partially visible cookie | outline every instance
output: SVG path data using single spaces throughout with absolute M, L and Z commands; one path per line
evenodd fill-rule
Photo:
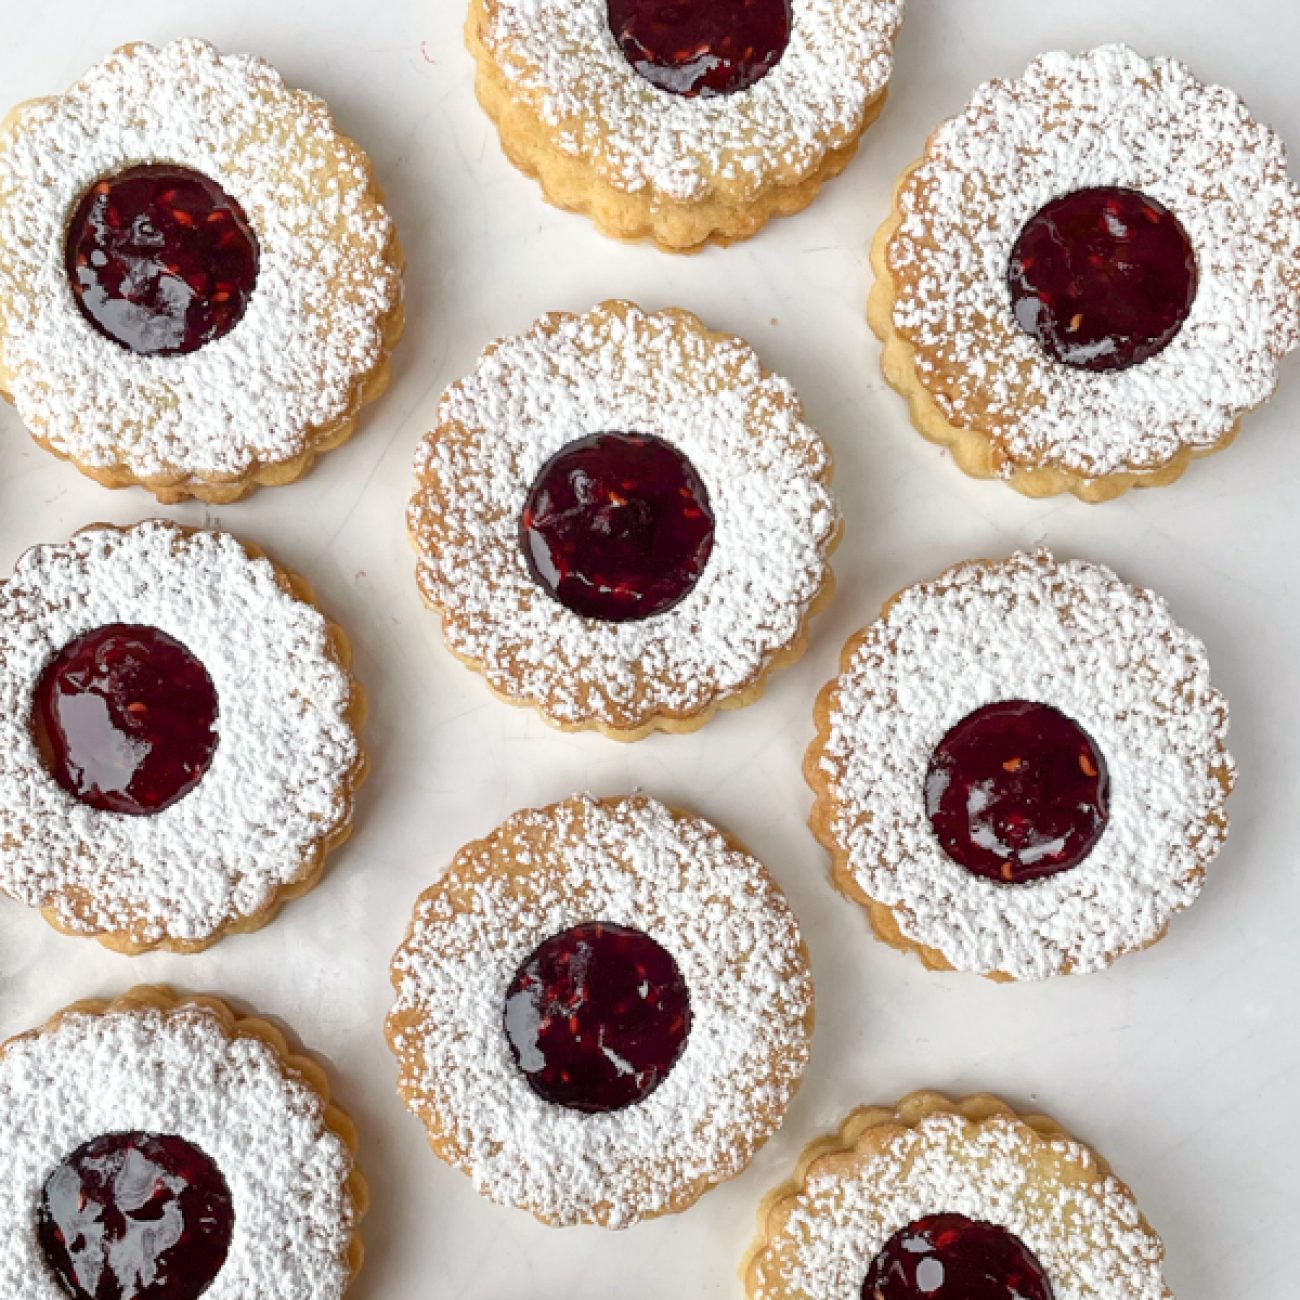
M 844 648 L 839 675 L 820 694 L 804 773 L 816 796 L 809 824 L 831 855 L 835 886 L 866 909 L 878 937 L 937 969 L 970 971 L 1003 981 L 1096 971 L 1161 939 L 1174 915 L 1194 903 L 1228 831 L 1226 805 L 1236 770 L 1227 748 L 1228 704 L 1212 685 L 1205 647 L 1176 623 L 1166 603 L 1152 592 L 1130 586 L 1104 565 L 1058 561 L 1043 550 L 998 561 L 968 561 L 900 593 Z
M 367 1208 L 367 1187 L 355 1163 L 357 1137 L 352 1121 L 334 1104 L 323 1067 L 290 1048 L 281 1032 L 262 1019 L 241 1016 L 215 997 L 178 997 L 164 987 L 140 987 L 113 1001 L 73 1004 L 42 1027 L 0 1046 L 0 1148 L 5 1154 L 5 1188 L 0 1197 L 0 1293 L 8 1300 L 100 1300 L 107 1296 L 208 1297 L 212 1300 L 271 1295 L 287 1300 L 339 1300 L 361 1267 L 363 1251 L 358 1225 Z
M 156 948 L 194 953 L 227 934 L 255 929 L 269 922 L 281 904 L 316 885 L 327 853 L 350 834 L 354 795 L 366 768 L 358 736 L 365 700 L 351 672 L 348 639 L 315 607 L 309 585 L 230 535 L 155 521 L 124 529 L 103 525 L 85 529 L 64 545 L 38 546 L 24 555 L 0 590 L 0 891 L 41 910 L 55 927 L 132 954 Z
M 511 702 L 536 706 L 548 721 L 566 730 L 593 728 L 622 741 L 699 728 L 720 708 L 741 707 L 759 697 L 771 672 L 803 654 L 808 620 L 834 589 L 828 558 L 839 537 L 840 517 L 830 491 L 831 457 L 788 381 L 765 371 L 748 343 L 710 330 L 681 309 L 649 313 L 628 302 L 607 302 L 582 315 L 548 314 L 522 336 L 499 340 L 486 350 L 469 376 L 449 387 L 439 407 L 438 425 L 416 455 L 417 488 L 407 515 L 418 558 L 417 580 L 426 602 L 441 615 L 446 644 Z
M 19 105 L 0 125 L 0 385 L 37 441 L 107 487 L 144 486 L 165 503 L 195 497 L 214 502 L 232 502 L 256 487 L 290 482 L 351 435 L 360 408 L 387 386 L 388 358 L 402 331 L 401 251 L 368 157 L 339 132 L 322 100 L 288 87 L 267 63 L 248 55 L 224 56 L 202 41 L 186 39 L 161 47 L 125 45 L 64 94 Z
M 557 1226 L 591 1223 L 614 1228 L 685 1209 L 712 1187 L 738 1174 L 782 1121 L 808 1061 L 814 1010 L 812 979 L 799 927 L 775 881 L 738 843 L 697 818 L 642 797 L 599 799 L 578 796 L 548 808 L 518 812 L 485 839 L 466 846 L 421 900 L 391 972 L 397 999 L 388 1021 L 388 1039 L 401 1067 L 399 1089 L 441 1159 L 469 1174 L 480 1194 Z
M 477 96 L 498 127 L 505 153 L 520 169 L 537 178 L 551 203 L 592 216 L 602 233 L 625 239 L 649 238 L 666 251 L 685 252 L 750 237 L 773 217 L 801 211 L 850 162 L 863 132 L 881 111 L 893 65 L 892 47 L 903 16 L 904 0 L 711 0 L 706 4 L 670 4 L 639 0 L 470 0 L 466 40 L 477 65 Z
M 793 1180 L 771 1193 L 760 1210 L 758 1236 L 741 1270 L 750 1300 L 1144 1300 L 1173 1300 L 1162 1276 L 1163 1245 L 1140 1212 L 1130 1190 L 1112 1174 L 1104 1160 L 1043 1115 L 1021 1116 L 995 1097 L 984 1095 L 953 1101 L 937 1093 L 919 1091 L 890 1108 L 864 1108 L 849 1116 L 839 1132 L 806 1148 Z
M 1270 398 L 1282 359 L 1300 340 L 1300 193 L 1288 175 L 1286 147 L 1229 89 L 1202 83 L 1174 59 L 1144 58 L 1124 46 L 1105 46 L 1080 55 L 1045 54 L 1016 81 L 995 80 L 978 89 L 966 109 L 934 130 L 921 159 L 900 178 L 892 212 L 874 242 L 870 323 L 885 343 L 884 375 L 909 400 L 913 421 L 923 436 L 949 447 L 957 464 L 970 475 L 999 478 L 1029 497 L 1068 492 L 1093 502 L 1177 480 L 1191 461 L 1228 445 L 1244 415 Z

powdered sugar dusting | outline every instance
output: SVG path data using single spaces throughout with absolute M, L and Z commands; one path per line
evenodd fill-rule
M 1229 90 L 1199 83 L 1183 64 L 1167 59 L 1146 60 L 1124 46 L 1106 46 L 1075 58 L 1058 52 L 1035 61 L 1020 81 L 994 81 L 979 89 L 964 112 L 939 126 L 898 199 L 903 222 L 887 248 L 897 287 L 892 323 L 915 348 L 916 371 L 950 424 L 987 433 L 1013 461 L 1004 467 L 1059 466 L 1086 476 L 1162 467 L 1185 448 L 1209 448 L 1274 390 L 1279 361 L 1300 339 L 1300 192 L 1287 176 L 1285 147 Z M 1164 352 L 1124 371 L 1095 373 L 1055 363 L 1014 321 L 1006 276 L 1012 248 L 1026 222 L 1052 198 L 1096 185 L 1138 189 L 1171 209 L 1193 241 L 1199 267 L 1199 290 L 1186 323 Z
M 701 200 L 717 186 L 743 200 L 774 184 L 790 184 L 814 173 L 827 154 L 857 138 L 868 106 L 886 88 L 892 69 L 892 45 L 903 16 L 904 0 L 793 0 L 791 41 L 775 68 L 748 90 L 722 97 L 689 99 L 658 90 L 632 69 L 611 32 L 605 0 L 488 0 L 483 42 L 516 95 L 532 106 L 564 152 L 590 160 L 607 182 L 630 193 L 650 187 L 678 201 Z
M 420 552 L 419 581 L 426 596 L 443 614 L 446 640 L 455 652 L 475 662 L 502 693 L 535 703 L 554 719 L 573 725 L 593 719 L 628 730 L 658 714 L 689 715 L 753 682 L 770 661 L 799 635 L 810 604 L 828 580 L 826 556 L 839 521 L 828 487 L 829 456 L 819 436 L 802 421 L 802 409 L 791 384 L 764 371 L 748 345 L 708 333 L 685 313 L 648 314 L 629 304 L 608 304 L 585 315 L 546 317 L 527 334 L 489 347 L 470 376 L 447 391 L 439 410 L 439 427 L 418 452 L 416 471 L 422 485 L 411 506 L 410 526 Z M 655 433 L 687 456 L 705 484 L 715 518 L 715 547 L 694 591 L 672 610 L 645 621 L 617 624 L 584 619 L 546 595 L 528 571 L 519 538 L 520 515 L 537 472 L 554 453 L 576 438 L 605 431 Z
M 753 1300 L 861 1300 L 864 1279 L 873 1260 L 894 1234 L 923 1216 L 952 1212 L 1008 1229 L 1024 1242 L 1047 1272 L 1056 1300 L 1170 1300 L 1162 1278 L 1160 1245 L 1144 1225 L 1133 1198 L 1116 1178 L 1102 1175 L 1088 1149 L 1067 1139 L 1043 1139 L 1018 1121 L 996 1116 L 975 1126 L 958 1115 L 936 1114 L 923 1119 L 914 1129 L 901 1129 L 880 1151 L 846 1169 L 842 1162 L 815 1165 L 773 1244 L 759 1258 Z
M 891 908 L 908 939 L 941 952 L 956 969 L 1031 979 L 1096 970 L 1160 937 L 1173 915 L 1193 902 L 1228 829 L 1223 806 L 1235 771 L 1225 749 L 1228 705 L 1212 685 L 1202 643 L 1178 627 L 1164 601 L 1149 591 L 1131 588 L 1104 566 L 1077 561 L 1059 564 L 1042 550 L 995 564 L 971 562 L 908 590 L 869 631 L 831 689 L 829 734 L 816 760 L 827 777 L 831 835 L 859 886 L 871 898 Z M 1079 724 L 1097 744 L 1111 772 L 1110 819 L 1099 843 L 1077 868 L 1030 883 L 1008 886 L 969 874 L 945 854 L 928 820 L 923 791 L 932 750 L 955 724 L 986 704 L 1015 699 L 1048 703 Z
M 169 523 L 151 522 L 123 531 L 102 527 L 85 530 L 65 545 L 38 547 L 26 554 L 0 592 L 0 889 L 29 905 L 52 909 L 61 924 L 80 933 L 130 933 L 138 943 L 208 940 L 228 922 L 260 913 L 281 890 L 314 869 L 319 848 L 351 815 L 351 790 L 361 754 L 349 717 L 353 701 L 352 677 L 338 661 L 324 616 L 282 588 L 269 561 L 251 558 L 233 537 L 212 531 L 189 534 Z M 208 772 L 188 795 L 156 815 L 133 817 L 94 810 L 63 790 L 46 771 L 30 729 L 33 694 L 44 667 L 69 641 L 93 629 L 120 622 L 156 627 L 180 641 L 203 663 L 216 689 L 218 743 Z
M 249 1037 L 230 1038 L 213 1013 L 193 1005 L 166 1013 L 142 1008 L 99 1015 L 76 1013 L 36 1035 L 14 1040 L 0 1054 L 0 1148 L 5 1154 L 5 1177 L 0 1185 L 0 1295 L 6 1300 L 63 1300 L 64 1292 L 46 1267 L 33 1226 L 44 1180 L 71 1151 L 99 1135 L 133 1131 L 182 1136 L 215 1162 L 231 1191 L 235 1224 L 227 1260 L 205 1295 L 206 1300 L 246 1300 L 252 1296 L 336 1300 L 350 1281 L 348 1254 L 356 1216 L 348 1186 L 353 1158 L 340 1138 L 328 1129 L 319 1096 L 304 1082 L 286 1072 L 271 1046 Z
M 270 65 L 250 56 L 224 56 L 200 41 L 181 40 L 160 48 L 136 44 L 114 54 L 65 95 L 25 105 L 0 141 L 0 388 L 8 389 L 25 423 L 58 451 L 91 468 L 108 470 L 122 464 L 146 479 L 180 471 L 198 477 L 237 477 L 259 464 L 284 462 L 309 449 L 316 434 L 351 412 L 357 387 L 383 358 L 383 325 L 401 300 L 391 221 L 374 198 L 367 165 L 358 148 L 339 135 L 322 101 L 286 87 Z M 257 283 L 243 318 L 231 333 L 187 356 L 142 358 L 99 334 L 78 311 L 63 263 L 68 216 L 90 184 L 138 163 L 184 165 L 212 178 L 241 205 L 258 237 L 261 255 Z
M 410 936 L 394 960 L 393 977 L 399 995 L 390 1024 L 405 1086 L 418 1096 L 418 1109 L 447 1158 L 469 1169 L 480 1193 L 560 1224 L 598 1221 L 617 1228 L 676 1206 L 685 1196 L 737 1174 L 780 1121 L 807 1064 L 813 992 L 796 921 L 764 869 L 707 824 L 644 798 L 600 802 L 580 796 L 550 809 L 517 813 L 490 838 L 461 851 L 446 877 L 420 900 Z M 511 1056 L 502 1025 L 505 992 L 517 968 L 541 942 L 572 927 L 596 920 L 626 926 L 650 935 L 672 955 L 689 989 L 693 1023 L 684 1051 L 667 1077 L 645 1101 L 621 1111 L 591 1116 L 549 1105 L 532 1091 Z

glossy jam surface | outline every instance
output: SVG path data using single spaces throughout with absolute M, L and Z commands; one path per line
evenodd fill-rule
M 176 166 L 139 166 L 97 182 L 83 196 L 71 219 L 66 246 L 67 271 L 78 306 L 97 331 L 139 355 L 188 354 L 229 333 L 242 318 L 257 278 L 259 251 L 257 241 L 239 204 L 203 175 Z
M 1004 1228 L 955 1214 L 940 1214 L 917 1220 L 891 1238 L 872 1264 L 862 1291 L 863 1300 L 1053 1300 L 1053 1289 L 1039 1261 L 1019 1239 Z
M 73 1151 L 47 1178 L 37 1212 L 37 1240 L 51 1272 L 66 1293 L 77 1300 L 194 1300 L 210 1286 L 226 1260 L 234 1223 L 232 1197 L 223 1175 L 206 1155 L 180 1137 L 131 1132 L 101 1136 Z
M 612 622 L 637 621 L 668 611 L 691 592 L 704 570 L 712 550 L 714 523 L 705 486 L 686 457 L 660 438 L 641 434 L 601 433 L 568 444 L 542 468 L 530 492 L 521 520 L 522 545 L 535 580 L 562 605 L 581 616 Z
M 1196 296 L 1198 273 L 1195 251 L 1180 221 L 1159 202 L 1134 190 L 1092 187 L 1052 200 L 1028 222 L 1015 244 L 1009 268 L 1009 284 L 1016 321 L 1052 358 L 1069 366 L 1095 371 L 1123 370 L 1154 357 L 1174 339 L 1186 319 Z
M 508 990 L 504 1013 L 505 1031 L 516 1061 L 534 1091 L 546 1101 L 590 1114 L 620 1110 L 646 1099 L 669 1073 L 685 1046 L 692 1022 L 688 991 L 673 957 L 645 933 L 609 924 L 592 922 L 564 932 L 542 943 L 518 970 Z
M 95 809 L 131 815 L 152 815 L 178 801 L 204 777 L 217 745 L 218 695 L 204 667 L 183 644 L 155 628 L 114 623 L 72 640 L 46 667 L 36 689 L 32 728 L 49 772 L 64 789 Z
M 929 819 L 946 854 L 972 874 L 1016 885 L 1077 867 L 1094 847 L 1107 826 L 1109 807 L 1109 778 L 1104 758 L 1091 738 L 1073 721 L 1048 705 L 1015 700 L 982 707 L 957 724 L 934 750 L 926 778 L 925 795 Z
M 609 27 L 630 65 L 642 77 L 660 90 L 688 97 L 726 96 L 744 90 L 759 82 L 782 58 L 791 35 L 791 0 L 608 0 Z

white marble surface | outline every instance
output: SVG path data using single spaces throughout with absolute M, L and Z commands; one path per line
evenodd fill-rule
M 869 284 L 866 250 L 897 172 L 917 154 L 927 131 L 988 75 L 1015 75 L 1036 52 L 1118 39 L 1189 60 L 1201 75 L 1233 85 L 1300 150 L 1300 12 L 1286 0 L 1088 0 L 915 0 L 901 41 L 892 102 L 856 161 L 811 210 L 736 248 L 685 260 L 602 241 L 584 219 L 555 212 L 506 162 L 472 95 L 470 63 L 460 44 L 461 0 L 115 0 L 4 0 L 0 101 L 56 92 L 119 41 L 193 34 L 268 57 L 293 81 L 321 93 L 376 160 L 409 252 L 410 325 L 392 389 L 347 448 L 331 455 L 303 482 L 218 511 L 193 506 L 164 513 L 234 528 L 308 575 L 354 639 L 374 714 L 366 736 L 375 761 L 354 837 L 317 890 L 258 935 L 228 940 L 206 956 L 127 959 L 52 933 L 34 913 L 0 902 L 0 1037 L 38 1023 L 67 1001 L 153 980 L 226 994 L 281 1017 L 334 1064 L 340 1097 L 359 1119 L 375 1199 L 357 1300 L 467 1300 L 740 1297 L 735 1272 L 762 1192 L 787 1173 L 802 1145 L 859 1102 L 887 1100 L 916 1087 L 995 1091 L 1052 1113 L 1107 1154 L 1134 1186 L 1169 1247 L 1168 1278 L 1181 1300 L 1294 1296 L 1300 1132 L 1292 1116 L 1300 1051 L 1294 960 L 1300 906 L 1295 781 L 1300 762 L 1300 619 L 1294 563 L 1300 483 L 1292 440 L 1300 423 L 1300 364 L 1293 358 L 1275 402 L 1249 421 L 1238 444 L 1171 487 L 1094 508 L 1063 499 L 1038 504 L 963 476 L 911 431 L 900 400 L 883 385 L 862 310 Z M 629 749 L 597 738 L 566 738 L 501 703 L 446 654 L 415 593 L 402 516 L 412 454 L 444 385 L 465 371 L 484 343 L 554 308 L 580 309 L 613 294 L 693 308 L 716 326 L 749 336 L 770 365 L 791 375 L 836 453 L 848 535 L 836 561 L 842 589 L 801 664 L 780 676 L 763 702 L 687 738 L 655 738 Z M 813 694 L 831 672 L 841 643 L 896 588 L 960 558 L 1043 541 L 1065 554 L 1102 559 L 1168 595 L 1178 616 L 1208 641 L 1219 685 L 1230 695 L 1241 777 L 1231 838 L 1201 902 L 1157 948 L 1099 976 L 1007 989 L 964 977 L 934 975 L 871 940 L 864 917 L 830 889 L 823 855 L 803 826 L 810 798 L 799 776 Z M 814 955 L 821 1011 L 813 1066 L 787 1126 L 747 1173 L 684 1216 L 619 1234 L 546 1231 L 518 1212 L 490 1207 L 433 1158 L 394 1095 L 394 1068 L 381 1040 L 389 961 L 416 895 L 460 845 L 516 808 L 585 788 L 611 793 L 638 787 L 690 806 L 739 833 L 779 876 L 803 920 Z M 0 409 L 0 564 L 93 520 L 132 521 L 160 512 L 142 493 L 108 493 L 35 448 L 10 408 Z

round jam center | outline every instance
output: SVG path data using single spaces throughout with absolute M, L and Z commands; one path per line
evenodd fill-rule
M 38 684 L 33 709 L 33 732 L 49 771 L 62 788 L 98 810 L 134 815 L 155 814 L 179 800 L 201 780 L 216 750 L 218 704 L 215 689 L 204 667 L 180 642 L 153 628 L 114 623 L 86 634 L 69 643 L 47 666 Z
M 872 1264 L 862 1291 L 863 1300 L 1053 1300 L 1053 1289 L 1039 1261 L 1015 1235 L 993 1224 L 974 1221 L 957 1214 L 940 1214 L 919 1219 L 892 1237 Z
M 1093 371 L 1121 370 L 1148 360 L 1164 349 L 1182 328 L 1197 293 L 1198 273 L 1195 252 L 1183 227 L 1171 212 L 1149 196 L 1122 188 L 1091 188 L 1068 194 L 1047 204 L 1026 225 L 1014 246 L 1008 274 L 1015 320 L 1055 361 Z
M 1091 738 L 1072 720 L 1045 704 L 1009 700 L 987 706 L 966 717 L 945 736 L 932 755 L 924 787 L 927 811 L 935 833 L 948 856 L 973 874 L 1013 884 L 1050 876 L 1077 866 L 1096 845 L 1108 821 L 1109 781 L 1105 761 Z
M 670 444 L 650 435 L 604 432 L 567 445 L 543 467 L 531 490 L 522 517 L 522 544 L 534 578 L 562 605 L 581 616 L 613 622 L 642 620 L 669 610 L 689 594 L 703 572 L 712 549 L 714 524 L 706 489 L 690 462 Z
M 642 77 L 660 90 L 688 97 L 728 96 L 757 84 L 779 61 L 791 37 L 791 0 L 608 0 L 609 27 L 630 65 Z
M 547 939 L 520 967 L 509 988 L 504 1009 L 505 1031 L 515 1059 L 535 1093 L 551 1103 L 583 1112 L 598 1113 L 621 1110 L 647 1098 L 669 1073 L 683 1049 L 690 1030 L 691 1014 L 687 988 L 672 956 L 644 933 L 614 925 L 592 922 Z
M 258 243 L 239 204 L 208 178 L 178 166 L 138 166 L 95 184 L 84 194 L 71 220 L 66 243 L 66 268 L 79 308 L 97 331 L 139 355 L 170 355 L 190 353 L 230 332 L 242 317 L 258 276 Z
M 76 1149 L 48 1176 L 37 1211 L 37 1238 L 48 1266 L 62 1289 L 75 1300 L 194 1300 L 209 1287 L 226 1260 L 235 1218 L 230 1191 L 215 1163 L 183 1138 L 131 1132 L 102 1136 Z

